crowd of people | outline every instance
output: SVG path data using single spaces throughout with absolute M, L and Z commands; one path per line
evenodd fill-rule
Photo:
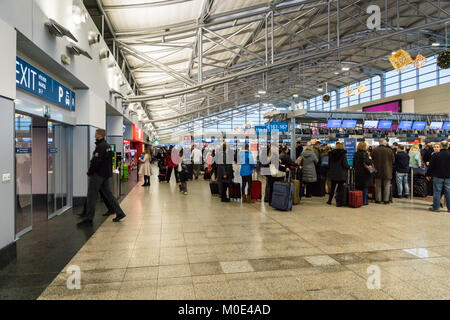
M 337 142 L 334 148 L 318 141 L 305 147 L 298 141 L 295 147 L 296 161 L 292 161 L 291 150 L 285 145 L 263 148 L 255 159 L 247 143 L 241 151 L 232 150 L 230 144 L 224 143 L 221 147 L 207 149 L 194 146 L 190 149 L 161 148 L 156 156 L 160 169 L 160 181 L 169 182 L 173 171 L 181 192 L 187 195 L 187 181 L 199 179 L 201 170 L 205 169 L 205 178 L 215 180 L 219 187 L 219 194 L 223 202 L 229 202 L 233 184 L 240 184 L 243 203 L 252 203 L 251 191 L 257 175 L 265 176 L 267 182 L 263 201 L 271 203 L 274 182 L 297 180 L 301 182 L 299 197 L 309 198 L 314 196 L 323 197 L 328 193 L 327 204 L 331 205 L 334 199 L 338 207 L 346 205 L 343 193 L 349 187 L 363 192 L 363 205 L 369 205 L 369 193 L 377 204 L 390 204 L 393 198 L 411 197 L 411 176 L 419 181 L 419 176 L 423 176 L 426 185 L 424 189 L 434 197 L 433 211 L 440 211 L 442 195 L 446 196 L 447 210 L 450 205 L 450 153 L 447 140 L 434 144 L 428 141 L 423 149 L 418 143 L 411 146 L 395 143 L 390 147 L 386 139 L 381 139 L 377 147 L 369 147 L 366 142 L 359 142 L 353 159 L 349 159 L 343 143 Z M 264 153 L 265 161 L 260 158 Z

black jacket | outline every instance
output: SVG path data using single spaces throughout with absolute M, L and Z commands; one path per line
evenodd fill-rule
M 430 165 L 428 169 L 427 175 L 429 176 L 438 178 L 443 179 L 450 179 L 450 150 L 446 149 L 442 149 L 439 153 L 435 153 L 431 158 Z
M 347 151 L 340 149 L 335 149 L 329 152 L 329 162 L 328 179 L 332 181 L 347 181 L 348 176 L 348 172 L 349 166 L 347 160 Z
M 217 181 L 220 183 L 230 183 L 233 181 L 234 177 L 233 162 L 234 158 L 232 150 L 228 150 L 225 152 L 221 150 L 216 153 L 217 157 L 218 160 L 221 159 L 221 161 L 216 161 L 218 162 L 217 167 Z M 226 176 L 228 178 L 223 178 Z
M 423 160 L 424 163 L 431 162 L 433 151 L 434 153 L 434 149 L 432 148 L 428 148 L 428 147 L 424 149 L 423 152 L 422 156 Z
M 409 173 L 410 168 L 409 165 L 410 158 L 408 154 L 406 154 L 406 152 L 402 151 L 404 152 L 398 152 L 395 157 L 395 163 L 394 168 L 395 166 L 395 171 L 399 173 Z
M 366 188 L 372 185 L 372 180 L 373 180 L 372 176 L 366 166 L 369 166 L 373 164 L 369 157 L 368 152 L 360 150 L 355 153 L 354 157 L 354 161 L 353 165 L 355 170 L 355 185 L 358 189 L 362 188 Z
M 112 177 L 112 163 L 113 153 L 111 148 L 109 144 L 104 139 L 96 141 L 96 148 L 93 154 L 88 172 L 88 175 L 91 176 L 95 174 L 104 178 L 108 178 Z

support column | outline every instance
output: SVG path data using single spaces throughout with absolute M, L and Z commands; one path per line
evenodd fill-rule
M 296 160 L 299 155 L 296 155 L 296 146 L 295 129 L 296 121 L 295 123 L 295 118 L 292 118 L 291 121 L 291 160 L 294 161 Z M 295 101 L 292 101 L 291 106 L 291 110 L 294 111 L 295 109 Z

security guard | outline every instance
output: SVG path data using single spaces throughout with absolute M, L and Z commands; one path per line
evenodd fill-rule
M 101 191 L 105 197 L 107 204 L 107 206 L 113 208 L 116 214 L 116 218 L 113 219 L 114 222 L 118 222 L 126 216 L 118 202 L 114 197 L 110 189 L 110 179 L 112 176 L 112 151 L 110 145 L 105 140 L 106 132 L 102 129 L 98 129 L 95 134 L 96 142 L 96 146 L 87 174 L 89 178 L 87 200 L 87 207 L 86 214 L 82 217 L 85 219 L 77 225 L 88 225 L 92 223 L 95 213 L 95 209 L 99 192 Z

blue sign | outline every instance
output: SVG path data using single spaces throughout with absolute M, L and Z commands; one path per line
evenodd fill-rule
M 270 131 L 273 132 L 288 132 L 289 130 L 289 124 L 286 122 L 278 122 L 272 121 L 274 122 L 270 122 Z
M 32 148 L 16 148 L 16 154 L 31 154 L 32 152 Z
M 50 154 L 54 154 L 58 153 L 58 148 L 49 148 L 48 151 Z
M 16 86 L 19 88 L 70 110 L 75 112 L 75 93 L 58 82 L 21 59 L 17 57 L 16 60 Z
M 336 134 L 336 138 L 348 138 L 349 136 L 349 134 Z
M 353 162 L 354 154 L 356 153 L 356 149 L 357 139 L 355 138 L 346 138 L 345 140 L 344 138 L 344 143 L 347 153 L 347 160 L 349 165 L 352 166 L 353 166 Z
M 255 132 L 257 135 L 261 135 L 266 134 L 268 133 L 268 129 L 267 126 L 255 126 Z

